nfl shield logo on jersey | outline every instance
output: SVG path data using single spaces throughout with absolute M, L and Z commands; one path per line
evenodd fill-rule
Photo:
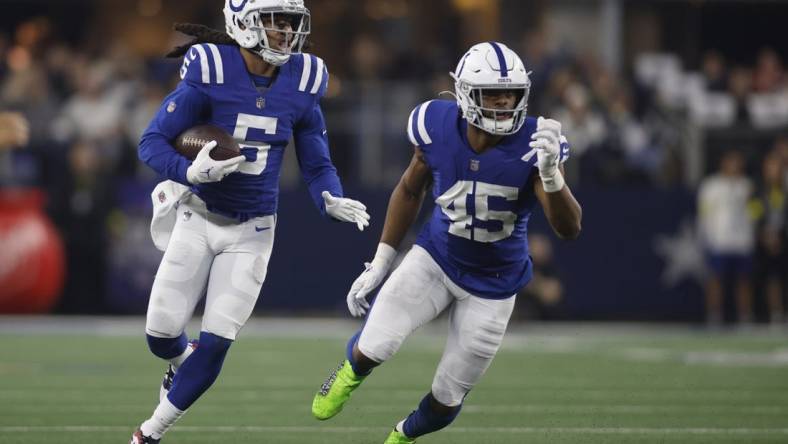
M 158 199 L 160 203 L 164 203 L 166 200 L 166 195 L 164 191 L 161 191 L 158 195 Z
M 259 109 L 263 109 L 265 106 L 265 99 L 262 97 L 258 97 L 256 101 L 256 107 Z
M 478 171 L 480 166 L 480 161 L 476 159 L 471 159 L 470 162 L 470 170 L 476 172 L 474 171 Z
M 172 113 L 176 110 L 177 106 L 177 105 L 174 101 L 170 101 L 168 104 L 166 109 L 168 113 Z

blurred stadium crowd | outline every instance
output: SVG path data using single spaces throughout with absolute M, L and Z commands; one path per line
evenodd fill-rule
M 730 270 L 718 261 L 731 255 L 767 263 L 772 320 L 781 318 L 786 266 L 786 194 L 788 183 L 788 76 L 784 67 L 785 54 L 763 42 L 753 60 L 728 59 L 725 48 L 700 48 L 697 63 L 688 63 L 685 56 L 660 45 L 625 48 L 627 55 L 612 58 L 553 37 L 573 30 L 550 27 L 548 2 L 524 2 L 539 12 L 522 27 L 504 26 L 502 31 L 486 31 L 485 23 L 507 20 L 505 6 L 514 2 L 441 1 L 432 6 L 405 1 L 360 1 L 357 15 L 345 19 L 349 2 L 307 1 L 313 12 L 313 51 L 326 59 L 332 76 L 328 95 L 323 104 L 332 141 L 332 156 L 344 181 L 364 189 L 390 190 L 409 159 L 403 127 L 413 104 L 454 88 L 447 74 L 466 47 L 475 39 L 501 39 L 518 51 L 533 74 L 528 113 L 558 118 L 572 144 L 573 161 L 567 164 L 569 181 L 580 188 L 629 187 L 699 189 L 717 169 L 718 161 L 733 148 L 743 155 L 741 167 L 728 175 L 746 181 L 746 197 L 724 204 L 735 213 L 729 225 L 714 227 L 724 212 L 713 199 L 699 206 L 714 216 L 698 229 L 745 233 L 749 240 L 733 247 L 720 244 L 711 268 L 722 273 Z M 156 178 L 135 156 L 138 139 L 164 97 L 177 81 L 180 61 L 167 61 L 157 56 L 186 38 L 167 32 L 170 21 L 197 21 L 220 28 L 220 2 L 201 2 L 184 17 L 159 1 L 130 2 L 128 14 L 139 20 L 159 16 L 154 43 L 128 42 L 126 33 L 107 33 L 99 24 L 109 8 L 85 2 L 83 9 L 98 9 L 80 33 L 63 38 L 70 16 L 59 17 L 40 3 L 38 13 L 29 6 L 0 32 L 0 110 L 17 113 L 2 115 L 12 120 L 22 116 L 29 127 L 29 139 L 4 139 L 0 157 L 0 184 L 4 189 L 37 188 L 47 196 L 45 209 L 64 241 L 67 270 L 59 311 L 86 313 L 113 310 L 100 302 L 111 283 L 107 267 L 122 260 L 158 260 L 147 238 L 129 238 L 128 216 L 144 207 Z M 547 293 L 535 295 L 537 317 L 562 297 L 560 283 L 549 283 Z M 299 187 L 299 178 L 293 161 L 283 173 L 283 189 Z M 435 25 L 424 24 L 431 7 L 444 17 Z M 754 267 L 731 267 L 751 280 Z M 129 256 L 130 244 L 143 244 L 146 251 Z M 641 38 L 648 41 L 650 26 L 642 26 Z M 572 2 L 559 2 L 566 9 L 574 9 Z

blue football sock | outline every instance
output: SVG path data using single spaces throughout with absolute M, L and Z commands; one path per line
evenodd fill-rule
M 449 425 L 458 415 L 461 409 L 461 405 L 453 408 L 452 412 L 447 415 L 443 415 L 438 413 L 433 410 L 430 404 L 434 401 L 431 393 L 429 393 L 421 401 L 417 409 L 408 416 L 404 423 L 402 432 L 409 438 L 415 438 L 441 429 Z
M 346 347 L 346 358 L 350 363 L 353 370 L 356 375 L 361 376 L 366 376 L 371 373 L 372 369 L 365 372 L 359 371 L 357 363 L 353 355 L 353 349 L 357 342 L 361 334 L 361 331 L 357 331 L 348 341 Z
M 149 348 L 154 355 L 160 358 L 167 360 L 174 358 L 180 355 L 185 351 L 188 344 L 188 336 L 183 332 L 178 338 L 161 338 L 149 335 L 146 335 Z
M 186 410 L 211 386 L 218 376 L 222 367 L 225 357 L 233 341 L 207 332 L 200 332 L 199 346 L 180 367 L 173 380 L 173 384 L 168 394 L 168 398 L 173 405 L 181 410 Z

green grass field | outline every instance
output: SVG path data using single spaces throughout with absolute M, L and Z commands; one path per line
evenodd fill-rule
M 706 333 L 677 328 L 593 327 L 576 324 L 530 328 L 513 327 L 489 372 L 466 400 L 464 411 L 453 425 L 443 431 L 419 439 L 419 443 L 788 443 L 788 337 L 784 332 Z M 309 410 L 313 393 L 342 356 L 344 337 L 355 324 L 336 329 L 301 331 L 298 325 L 310 325 L 309 319 L 292 322 L 288 331 L 272 334 L 247 331 L 232 349 L 220 379 L 165 438 L 162 443 L 381 443 L 392 426 L 413 409 L 428 388 L 443 345 L 440 327 L 416 335 L 405 344 L 399 354 L 367 380 L 340 415 L 325 423 L 312 419 Z M 0 326 L 0 443 L 127 443 L 132 429 L 154 409 L 164 365 L 149 354 L 143 336 L 111 330 L 112 320 L 104 320 L 104 334 L 93 334 L 91 329 L 27 333 Z M 32 321 L 47 325 L 47 318 Z

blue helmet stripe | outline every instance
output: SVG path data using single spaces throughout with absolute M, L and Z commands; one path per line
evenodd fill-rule
M 231 0 L 229 3 L 230 8 L 232 11 L 237 13 L 242 11 L 248 1 L 249 0 L 243 0 L 240 4 L 239 6 L 235 6 L 235 1 Z
M 504 56 L 502 50 L 499 45 L 495 42 L 489 42 L 494 49 L 498 58 L 499 62 L 500 70 L 502 77 L 508 77 L 508 70 Z

